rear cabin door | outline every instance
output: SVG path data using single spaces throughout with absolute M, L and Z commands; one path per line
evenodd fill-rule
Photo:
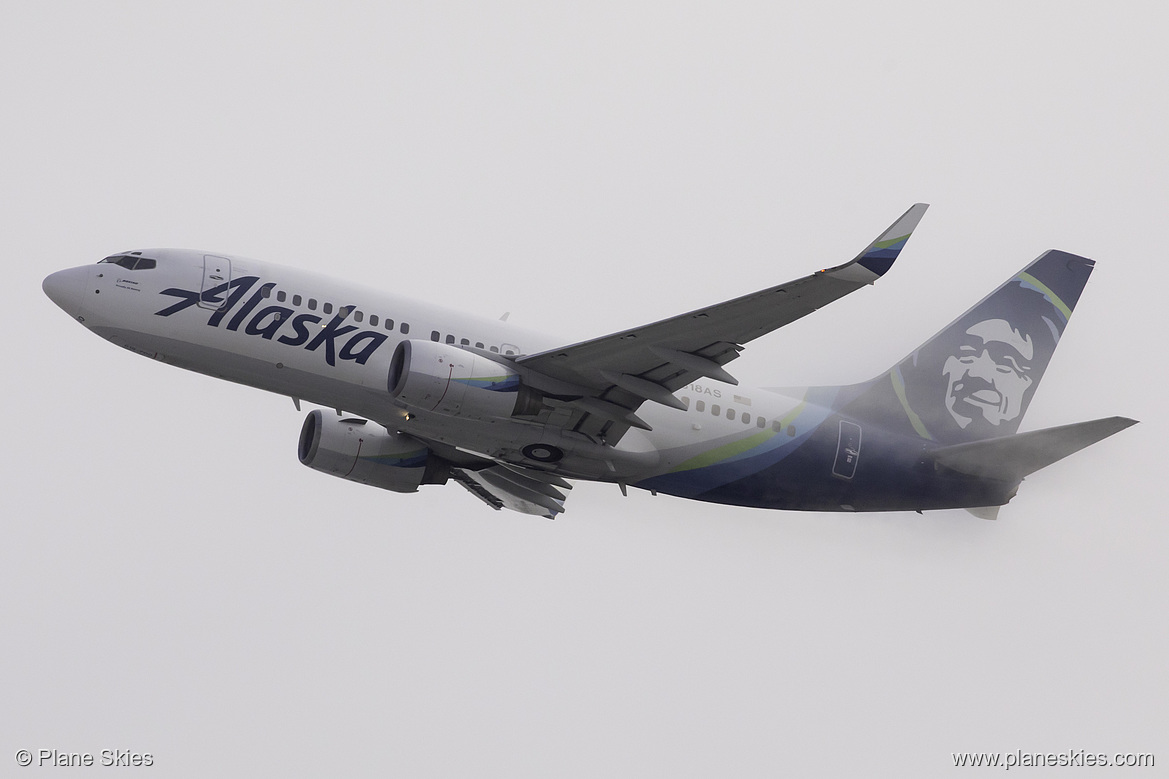
M 861 444 L 862 431 L 859 425 L 850 421 L 840 420 L 838 446 L 832 472 L 834 476 L 848 480 L 853 478 L 857 465 Z
M 228 258 L 211 255 L 204 255 L 201 291 L 198 306 L 216 311 L 225 305 L 228 298 L 228 286 L 231 280 L 231 262 Z

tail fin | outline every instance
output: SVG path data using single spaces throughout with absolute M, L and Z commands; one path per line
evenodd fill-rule
M 1054 249 L 1045 253 L 879 378 L 856 388 L 859 395 L 846 404 L 846 413 L 890 429 L 908 428 L 923 438 L 943 444 L 957 444 L 1002 436 L 1015 433 L 1094 266 L 1094 261 Z

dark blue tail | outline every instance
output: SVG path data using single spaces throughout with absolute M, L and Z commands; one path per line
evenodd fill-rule
M 841 408 L 842 413 L 863 422 L 894 430 L 898 429 L 945 445 L 998 437 L 1015 433 L 1092 270 L 1094 261 L 1054 249 L 1045 253 L 883 375 L 868 383 L 845 389 L 858 393 Z

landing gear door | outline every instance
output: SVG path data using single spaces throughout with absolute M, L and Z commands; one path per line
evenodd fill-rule
M 227 293 L 231 279 L 231 262 L 228 258 L 211 255 L 203 255 L 203 271 L 201 289 L 198 306 L 216 311 L 226 304 L 228 297 Z
M 838 446 L 832 472 L 834 476 L 851 481 L 855 473 L 861 446 L 862 431 L 859 425 L 850 421 L 840 420 Z

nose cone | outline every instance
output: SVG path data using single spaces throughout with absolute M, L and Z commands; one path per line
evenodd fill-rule
M 46 295 L 57 305 L 72 316 L 79 316 L 87 268 L 73 268 L 52 273 L 43 280 L 42 288 Z

